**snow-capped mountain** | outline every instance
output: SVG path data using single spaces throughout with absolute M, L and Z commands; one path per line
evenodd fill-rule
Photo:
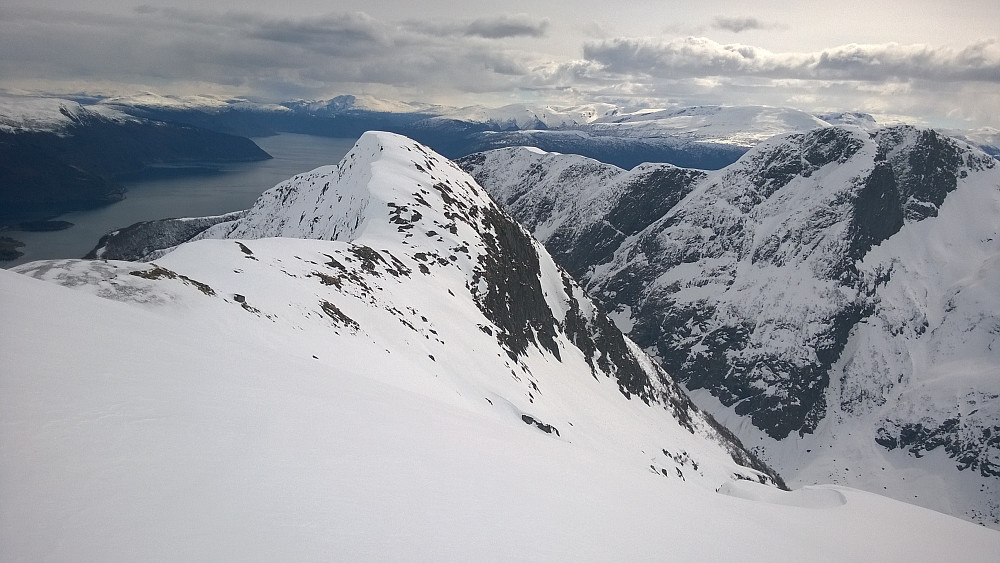
M 707 173 L 700 171 L 680 168 L 667 164 L 644 164 L 628 170 L 581 156 L 545 152 L 533 147 L 511 147 L 471 155 L 457 161 L 483 185 L 487 186 L 491 195 L 537 237 L 568 271 L 577 279 L 585 279 L 592 265 L 608 262 L 625 240 L 641 231 L 676 205 Z
M 594 132 L 598 134 L 615 130 L 617 135 L 636 137 L 672 137 L 691 142 L 728 144 L 745 148 L 749 148 L 777 134 L 814 129 L 829 124 L 811 115 L 795 109 L 764 106 L 695 106 L 682 108 L 627 113 L 613 112 L 595 121 L 592 126 Z
M 868 131 L 873 131 L 881 127 L 874 115 L 866 113 L 854 112 L 828 112 L 814 115 L 819 119 L 831 125 L 843 125 L 856 126 Z
M 813 116 L 797 110 L 759 106 L 697 106 L 693 107 L 658 110 L 630 110 L 619 108 L 606 110 L 601 116 L 583 123 L 558 127 L 511 130 L 487 130 L 471 135 L 472 147 L 481 150 L 513 146 L 534 146 L 547 151 L 580 154 L 628 169 L 646 162 L 663 162 L 686 167 L 709 169 L 718 169 L 733 162 L 750 147 L 776 134 L 808 130 L 828 124 Z
M 808 130 L 828 123 L 799 110 L 759 106 L 702 106 L 666 109 L 634 109 L 598 102 L 569 106 L 534 104 L 512 104 L 497 108 L 474 106 L 457 108 L 417 102 L 398 102 L 366 96 L 342 95 L 326 100 L 296 100 L 267 104 L 239 98 L 226 99 L 208 96 L 175 97 L 144 93 L 102 100 L 98 103 L 135 116 L 203 127 L 227 133 L 251 136 L 288 132 L 353 138 L 370 129 L 384 129 L 409 136 L 453 159 L 483 150 L 511 146 L 536 146 L 551 151 L 580 154 L 627 168 L 646 162 L 667 162 L 681 166 L 716 169 L 732 163 L 752 145 L 776 134 Z
M 992 127 L 984 127 L 979 129 L 969 130 L 951 130 L 946 133 L 975 146 L 999 160 L 1000 160 L 1000 130 Z
M 616 105 L 604 103 L 595 103 L 565 107 L 546 105 L 512 104 L 497 108 L 491 108 L 483 106 L 472 106 L 446 111 L 436 117 L 429 120 L 430 122 L 447 121 L 457 121 L 486 124 L 496 129 L 508 130 L 571 128 L 594 122 L 609 113 L 620 111 Z
M 545 371 L 544 365 L 532 365 L 533 361 L 577 362 L 574 369 L 597 378 L 615 380 L 621 395 L 663 408 L 681 428 L 709 434 L 739 461 L 756 467 L 753 471 L 767 471 L 720 435 L 711 420 L 702 417 L 665 374 L 653 366 L 589 301 L 573 280 L 556 266 L 544 249 L 494 203 L 482 188 L 453 163 L 407 138 L 389 133 L 366 133 L 339 164 L 300 175 L 264 193 L 254 206 L 238 219 L 213 225 L 192 240 L 221 238 L 247 240 L 275 237 L 351 242 L 352 246 L 325 264 L 335 272 L 319 278 L 343 292 L 365 296 L 373 285 L 351 269 L 378 274 L 381 267 L 389 274 L 434 283 L 438 298 L 449 302 L 453 296 L 467 294 L 484 318 L 476 318 L 477 331 L 504 350 L 502 371 L 510 370 L 514 387 L 534 407 L 521 406 L 540 425 L 553 430 L 575 424 L 546 411 L 532 369 Z M 402 318 L 404 324 L 419 325 L 405 299 L 386 307 Z M 752 479 L 773 482 L 774 476 L 752 474 Z M 334 301 L 349 313 L 353 307 Z M 452 361 L 442 349 L 444 363 Z M 473 342 L 483 337 L 474 333 Z
M 121 108 L 126 112 L 138 108 L 147 109 L 196 110 L 208 112 L 233 111 L 285 113 L 307 113 L 330 115 L 346 111 L 361 111 L 391 113 L 423 113 L 435 111 L 446 111 L 451 109 L 428 103 L 394 101 L 366 95 L 342 95 L 324 100 L 290 100 L 279 103 L 262 102 L 244 98 L 219 97 L 202 95 L 184 96 L 175 96 L 163 95 L 151 92 L 141 92 L 137 94 L 100 99 L 97 105 Z
M 1000 302 L 994 289 L 1000 286 L 1000 168 L 988 155 L 932 131 L 900 126 L 869 133 L 852 127 L 831 127 L 769 139 L 723 170 L 707 174 L 673 169 L 674 183 L 625 182 L 643 170 L 618 171 L 573 157 L 507 149 L 469 157 L 462 164 L 548 246 L 557 260 L 580 278 L 589 292 L 610 308 L 617 323 L 692 390 L 705 389 L 694 396 L 796 484 L 833 481 L 857 486 L 996 526 L 1000 512 L 996 433 L 1000 425 Z M 645 224 L 622 226 L 619 219 L 635 201 L 662 202 Z M 673 207 L 668 197 L 684 197 Z
M 92 106 L 84 106 L 71 100 L 55 98 L 0 95 L 0 132 L 9 133 L 38 132 L 60 133 L 73 126 L 97 121 L 123 123 L 141 121 L 136 118 L 110 107 L 96 105 Z
M 0 380 L 0 557 L 11 560 L 274 560 L 278 559 L 557 560 L 766 558 L 772 560 L 945 557 L 959 549 L 968 557 L 987 559 L 1000 548 L 1000 534 L 946 516 L 850 489 L 828 486 L 781 492 L 773 475 L 687 400 L 670 378 L 626 339 L 526 232 L 509 218 L 468 175 L 424 146 L 390 133 L 366 133 L 340 164 L 301 174 L 265 193 L 253 208 L 146 263 L 69 260 L 38 262 L 0 273 L 6 353 Z M 892 534 L 872 533 L 885 520 L 895 525 Z

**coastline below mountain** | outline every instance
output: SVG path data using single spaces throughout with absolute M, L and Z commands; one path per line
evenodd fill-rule
M 271 157 L 249 139 L 190 126 L 158 122 L 126 115 L 110 108 L 95 106 L 85 107 L 71 101 L 52 98 L 27 98 L 1 97 L 0 102 L 0 224 L 11 225 L 48 218 L 67 211 L 89 208 L 119 201 L 125 197 L 125 189 L 118 181 L 123 176 L 140 172 L 151 167 L 167 165 L 192 165 L 223 162 L 245 162 L 265 160 Z

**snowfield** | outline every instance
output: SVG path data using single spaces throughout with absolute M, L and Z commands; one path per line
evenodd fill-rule
M 364 350 L 340 350 L 335 335 L 305 341 L 276 335 L 262 323 L 217 313 L 223 306 L 194 291 L 168 308 L 114 302 L 3 270 L 2 301 L 6 319 L 5 364 L 0 390 L 0 558 L 6 561 L 70 561 L 478 560 L 591 561 L 626 560 L 770 560 L 991 561 L 1000 553 L 1000 533 L 938 513 L 851 489 L 823 486 L 787 493 L 744 482 L 724 484 L 722 494 L 676 479 L 666 479 L 580 439 L 560 439 L 499 415 L 484 399 L 478 409 L 433 384 L 421 364 L 369 362 Z M 411 379 L 411 389 L 385 381 Z
M 1000 533 L 943 514 L 833 484 L 783 492 L 763 467 L 749 467 L 745 451 L 692 406 L 673 381 L 615 330 L 541 248 L 505 216 L 473 180 L 437 154 L 396 134 L 367 133 L 341 164 L 302 174 L 265 193 L 248 213 L 146 263 L 72 260 L 37 262 L 0 272 L 0 305 L 4 310 L 3 368 L 0 372 L 0 561 L 300 561 L 357 560 L 451 561 L 767 560 L 992 561 L 1000 555 Z

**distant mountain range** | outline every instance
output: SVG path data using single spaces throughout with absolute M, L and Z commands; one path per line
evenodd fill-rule
M 292 101 L 279 104 L 256 104 L 242 100 L 221 100 L 202 98 L 178 99 L 147 95 L 104 100 L 100 103 L 129 114 L 163 121 L 176 122 L 247 136 L 266 135 L 281 131 L 340 137 L 355 137 L 367 130 L 386 130 L 403 134 L 427 144 L 451 159 L 488 149 L 509 146 L 529 145 L 552 151 L 580 154 L 628 168 L 643 162 L 665 162 L 701 168 L 719 168 L 734 161 L 753 144 L 778 133 L 809 129 L 825 123 L 807 113 L 784 108 L 711 106 L 670 110 L 632 110 L 604 103 L 567 107 L 515 104 L 497 108 L 482 107 L 450 108 L 425 104 L 403 104 L 367 97 L 341 96 L 325 101 Z
M 755 144 L 774 135 L 843 122 L 873 128 L 876 121 L 867 114 L 833 113 L 816 116 L 788 108 L 707 106 L 661 110 L 629 109 L 603 103 L 566 107 L 518 104 L 497 108 L 474 107 L 452 108 L 432 104 L 396 102 L 365 96 L 346 95 L 319 101 L 295 100 L 275 104 L 204 96 L 170 97 L 147 93 L 133 96 L 109 98 L 80 97 L 77 101 L 53 98 L 0 96 L 0 206 L 5 223 L 42 218 L 69 210 L 114 202 L 124 196 L 119 179 L 152 166 L 257 160 L 269 156 L 243 137 L 266 136 L 281 132 L 352 138 L 372 129 L 396 132 L 423 142 L 450 159 L 505 146 L 535 146 L 546 151 L 579 154 L 628 169 L 645 162 L 662 162 L 690 168 L 717 169 L 729 165 Z M 1000 155 L 995 133 L 969 131 L 966 138 L 991 154 Z

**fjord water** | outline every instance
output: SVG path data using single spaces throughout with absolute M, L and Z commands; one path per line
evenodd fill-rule
M 74 226 L 61 231 L 47 232 L 8 231 L 2 234 L 26 243 L 19 250 L 25 254 L 16 260 L 0 263 L 0 267 L 7 268 L 34 260 L 82 257 L 96 245 L 101 236 L 109 232 L 141 221 L 168 218 L 216 215 L 249 208 L 262 192 L 295 175 L 323 165 L 338 163 L 354 144 L 355 139 L 319 137 L 307 135 L 283 133 L 273 136 L 252 139 L 263 149 L 272 155 L 273 159 L 262 162 L 214 164 L 196 171 L 189 170 L 184 173 L 162 169 L 123 182 L 127 190 L 125 200 L 95 209 L 68 213 L 52 219 L 71 222 Z

